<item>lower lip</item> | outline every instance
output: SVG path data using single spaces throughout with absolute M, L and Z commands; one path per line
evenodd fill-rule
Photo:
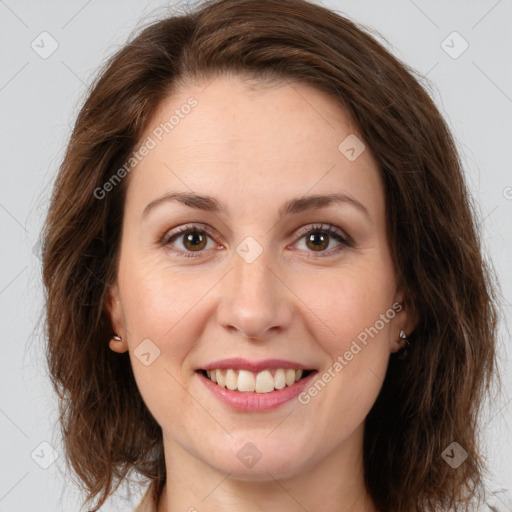
M 291 386 L 286 386 L 285 388 L 267 393 L 243 392 L 234 391 L 221 387 L 214 383 L 200 372 L 197 373 L 207 388 L 220 400 L 238 411 L 249 412 L 267 411 L 275 409 L 298 396 L 310 382 L 313 376 L 318 372 L 314 371 L 306 377 L 296 382 Z

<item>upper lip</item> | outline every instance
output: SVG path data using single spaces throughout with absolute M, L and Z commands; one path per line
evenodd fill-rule
M 313 368 L 297 362 L 283 359 L 267 359 L 260 361 L 251 361 L 241 358 L 228 358 L 226 359 L 218 360 L 210 363 L 200 368 L 203 370 L 228 369 L 241 369 L 250 371 L 256 373 L 266 369 L 277 369 L 281 368 L 285 369 L 289 368 L 293 369 L 312 370 Z

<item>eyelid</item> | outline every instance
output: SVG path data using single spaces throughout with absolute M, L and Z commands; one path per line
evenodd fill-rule
M 312 223 L 304 226 L 298 229 L 295 233 L 296 238 L 298 240 L 308 233 L 318 231 L 322 231 L 332 235 L 336 235 L 345 240 L 347 244 L 353 245 L 353 241 L 351 237 L 344 231 L 331 224 L 327 223 Z
M 220 235 L 212 228 L 206 224 L 200 223 L 191 223 L 182 225 L 174 229 L 165 231 L 161 239 L 161 243 L 167 243 L 173 238 L 184 233 L 191 231 L 203 231 L 212 236 L 220 237 Z

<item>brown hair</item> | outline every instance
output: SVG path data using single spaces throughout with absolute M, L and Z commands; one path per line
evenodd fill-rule
M 405 363 L 392 355 L 383 387 L 365 422 L 364 457 L 366 487 L 380 511 L 463 510 L 482 485 L 484 468 L 477 435 L 479 412 L 496 366 L 495 346 L 497 315 L 493 275 L 483 258 L 472 203 L 467 191 L 456 146 L 447 125 L 422 85 L 422 77 L 396 58 L 368 33 L 368 29 L 323 7 L 301 0 L 218 0 L 189 12 L 157 21 L 145 28 L 106 63 L 81 109 L 57 178 L 44 231 L 43 274 L 46 295 L 47 357 L 53 384 L 59 396 L 60 418 L 67 460 L 88 491 L 87 503 L 99 494 L 99 508 L 132 469 L 152 480 L 158 496 L 166 479 L 161 429 L 147 409 L 136 386 L 128 355 L 112 353 L 107 344 L 113 332 L 104 306 L 108 286 L 115 281 L 127 178 L 122 181 L 100 201 L 94 193 L 128 160 L 160 103 L 181 85 L 198 78 L 212 78 L 224 72 L 267 80 L 288 80 L 311 84 L 336 100 L 351 116 L 376 160 L 385 185 L 387 226 L 397 277 L 406 294 L 405 307 L 416 310 L 419 324 L 410 336 L 411 352 Z M 468 452 L 468 459 L 455 470 L 440 455 L 455 440 Z

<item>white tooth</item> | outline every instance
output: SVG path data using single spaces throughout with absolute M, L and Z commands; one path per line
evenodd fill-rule
M 275 373 L 274 379 L 274 383 L 275 389 L 280 389 L 284 388 L 286 384 L 285 373 L 284 369 L 277 369 Z
M 251 392 L 255 390 L 255 382 L 254 375 L 252 372 L 245 370 L 239 370 L 238 377 L 238 391 L 243 392 Z
M 291 386 L 294 384 L 295 380 L 295 370 L 293 369 L 287 369 L 285 373 L 285 381 L 287 386 Z
M 216 380 L 218 385 L 224 388 L 225 388 L 226 384 L 225 381 L 225 377 L 222 373 L 221 369 L 217 369 L 215 370 L 216 376 Z
M 274 391 L 274 378 L 269 370 L 265 370 L 258 373 L 256 377 L 256 384 L 255 388 L 257 393 L 266 393 Z
M 235 390 L 237 389 L 238 381 L 237 375 L 233 369 L 228 369 L 226 373 L 225 381 L 226 387 L 230 390 Z
M 265 370 L 260 372 L 256 375 L 252 372 L 245 370 L 226 369 L 224 376 L 220 368 L 215 370 L 207 370 L 207 375 L 212 381 L 222 387 L 234 391 L 247 392 L 268 393 L 276 390 L 282 389 L 286 386 L 291 386 L 303 376 L 303 370 L 285 369 L 276 369 L 274 378 L 270 370 Z

